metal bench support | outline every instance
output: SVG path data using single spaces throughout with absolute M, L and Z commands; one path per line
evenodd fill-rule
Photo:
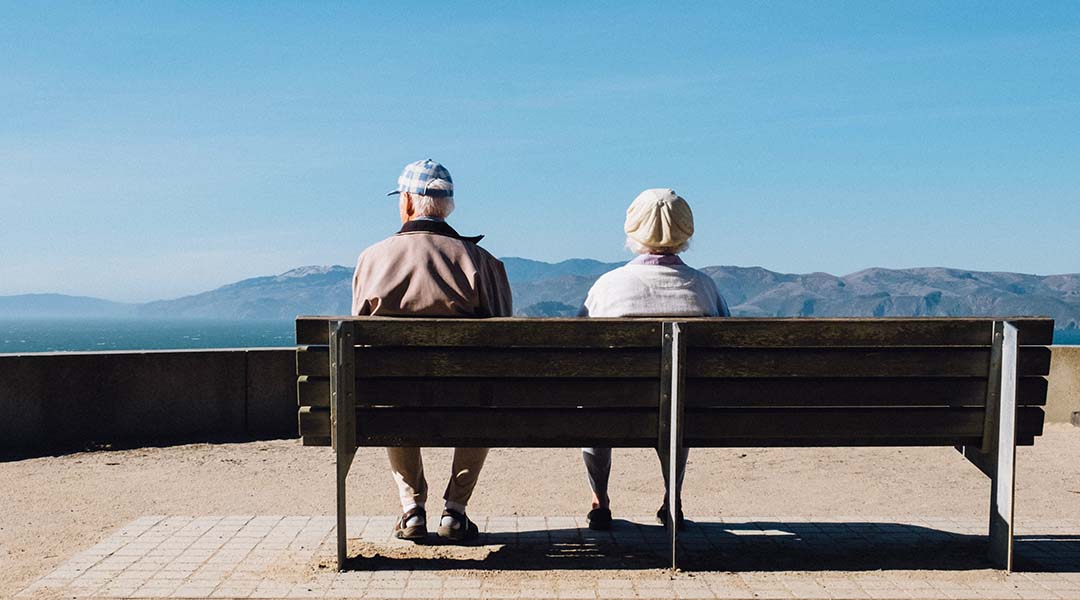
M 663 326 L 662 365 L 660 387 L 660 401 L 658 446 L 662 461 L 662 467 L 666 470 L 668 486 L 667 492 L 668 502 L 668 530 L 671 555 L 671 569 L 677 569 L 677 520 L 679 495 L 678 490 L 678 457 L 683 446 L 683 434 L 682 427 L 684 408 L 683 398 L 684 380 L 684 359 L 686 346 L 680 323 L 666 322 Z
M 343 569 L 347 558 L 346 493 L 346 479 L 356 452 L 355 342 L 353 324 L 348 321 L 330 321 L 330 356 L 331 422 L 332 444 L 335 453 L 336 475 L 336 499 L 337 567 L 339 571 Z
M 995 565 L 1009 572 L 1013 570 L 1015 465 L 1016 439 L 1016 403 L 1018 348 L 1017 328 L 1008 322 L 996 322 L 994 337 L 994 356 L 1000 355 L 1000 365 L 998 386 L 995 434 L 988 450 L 994 465 L 992 480 L 989 523 L 990 548 L 989 557 Z
M 961 449 L 965 457 L 991 479 L 989 522 L 989 558 L 996 567 L 1009 571 L 1013 569 L 1014 506 L 1018 343 L 1017 328 L 1009 322 L 998 321 L 993 324 L 993 343 L 990 360 L 983 441 L 981 447 L 965 446 Z

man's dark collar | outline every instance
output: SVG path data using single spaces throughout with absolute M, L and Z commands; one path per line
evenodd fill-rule
M 415 232 L 424 232 L 437 234 L 476 244 L 484 237 L 483 235 L 475 236 L 460 236 L 448 223 L 426 220 L 412 220 L 405 223 L 398 232 L 399 234 Z

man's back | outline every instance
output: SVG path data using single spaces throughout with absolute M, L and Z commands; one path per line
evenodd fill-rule
M 511 292 L 503 264 L 469 238 L 463 238 L 444 223 L 428 221 L 411 221 L 399 233 L 368 248 L 360 255 L 354 276 L 352 313 L 357 315 L 438 317 L 485 317 L 508 316 L 512 314 Z

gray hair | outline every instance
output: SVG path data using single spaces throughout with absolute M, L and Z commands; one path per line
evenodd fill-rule
M 454 200 L 452 196 L 444 197 L 436 197 L 410 193 L 416 216 L 425 216 L 445 219 L 452 213 L 455 208 Z M 428 183 L 427 189 L 436 190 L 441 190 L 452 189 L 451 184 L 443 180 L 434 180 Z
M 627 236 L 625 244 L 625 247 L 634 254 L 668 254 L 672 255 L 682 253 L 689 249 L 690 245 L 690 241 L 688 240 L 677 246 L 671 247 L 651 247 L 643 244 Z
M 410 196 L 416 216 L 425 216 L 445 219 L 454 211 L 455 205 L 453 197 L 433 197 L 414 194 L 410 194 Z

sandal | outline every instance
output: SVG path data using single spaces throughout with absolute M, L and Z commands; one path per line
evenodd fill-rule
M 585 516 L 590 530 L 607 531 L 611 529 L 612 525 L 612 514 L 609 508 L 594 508 Z
M 398 539 L 409 540 L 419 540 L 427 537 L 426 518 L 426 512 L 424 508 L 416 507 L 401 515 L 394 526 L 393 536 Z M 415 517 L 419 517 L 421 521 L 419 525 L 408 526 L 407 523 Z
M 668 507 L 665 503 L 656 513 L 656 518 L 658 523 L 666 527 L 669 523 L 669 514 Z M 676 528 L 681 531 L 685 529 L 685 517 L 680 504 L 677 508 L 676 523 Z
M 479 536 L 479 530 L 477 525 L 473 522 L 463 513 L 453 510 L 447 509 L 442 512 L 442 518 L 450 517 L 454 520 L 454 525 L 445 526 L 440 519 L 440 525 L 437 531 L 439 537 L 453 541 L 460 542 L 474 539 Z

